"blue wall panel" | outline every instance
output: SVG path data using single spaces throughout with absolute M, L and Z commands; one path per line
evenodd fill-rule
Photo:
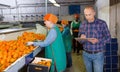
M 69 8 L 69 13 L 70 15 L 73 14 L 77 13 L 80 14 L 80 8 L 81 10 L 80 5 L 70 5 Z

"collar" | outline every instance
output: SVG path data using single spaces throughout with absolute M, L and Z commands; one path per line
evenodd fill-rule
M 52 28 L 56 27 L 55 23 L 52 27 Z
M 97 22 L 97 18 L 94 18 L 96 19 L 92 22 L 88 22 L 86 19 L 86 23 L 89 24 L 93 24 Z

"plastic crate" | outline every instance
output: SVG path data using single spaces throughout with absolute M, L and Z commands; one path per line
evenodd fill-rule
M 118 72 L 118 68 L 108 68 L 106 69 L 105 67 L 104 72 Z
M 111 42 L 115 43 L 116 42 L 117 44 L 117 38 L 111 38 Z
M 106 43 L 105 47 L 105 51 L 109 51 L 110 53 L 111 49 L 111 44 L 110 43 Z
M 105 52 L 105 56 L 115 56 L 113 55 L 117 56 L 117 54 L 118 56 L 117 51 L 111 51 L 113 52 L 107 51 Z
M 45 58 L 35 57 L 36 58 L 32 61 L 33 62 L 29 64 L 27 70 L 27 72 L 49 72 L 50 67 L 44 65 L 36 64 L 36 63 L 41 61 L 42 60 L 51 61 L 52 64 L 52 60 L 50 59 Z
M 110 64 L 112 61 L 111 56 L 105 56 L 104 61 L 105 64 Z
M 112 64 L 110 63 L 114 64 L 118 64 L 118 56 L 114 56 L 110 55 L 112 56 L 105 56 L 104 60 L 105 59 L 104 63 L 105 61 L 105 64 Z
M 104 68 L 107 69 L 114 69 L 112 68 L 117 69 L 118 68 L 118 64 L 114 64 L 110 63 L 112 64 L 104 64 Z
M 111 50 L 113 51 L 117 51 L 118 49 L 118 43 L 111 43 Z
M 112 63 L 118 63 L 118 56 L 112 56 Z
M 105 47 L 105 49 L 106 53 L 108 50 L 108 52 L 117 51 L 118 49 L 118 43 L 107 43 Z

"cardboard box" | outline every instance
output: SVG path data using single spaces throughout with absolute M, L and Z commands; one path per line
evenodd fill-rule
M 50 66 L 43 65 L 38 63 L 39 62 L 46 61 L 50 61 L 50 63 L 53 61 L 50 59 L 45 58 L 35 57 L 36 58 L 32 61 L 33 62 L 29 64 L 28 67 L 27 72 L 49 72 Z M 50 65 L 51 65 L 52 64 L 50 64 Z

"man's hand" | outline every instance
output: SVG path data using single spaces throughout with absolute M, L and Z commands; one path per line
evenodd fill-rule
M 96 38 L 87 38 L 87 41 L 91 42 L 92 44 L 96 44 L 99 40 Z M 84 34 L 82 34 L 80 38 L 86 39 L 86 35 Z
M 81 34 L 81 37 L 79 38 L 84 38 L 82 39 L 86 38 L 86 35 L 85 34 Z
M 28 47 L 29 45 L 33 45 L 33 42 L 27 42 Z
M 93 44 L 96 44 L 99 40 L 95 38 L 91 38 L 87 40 Z

